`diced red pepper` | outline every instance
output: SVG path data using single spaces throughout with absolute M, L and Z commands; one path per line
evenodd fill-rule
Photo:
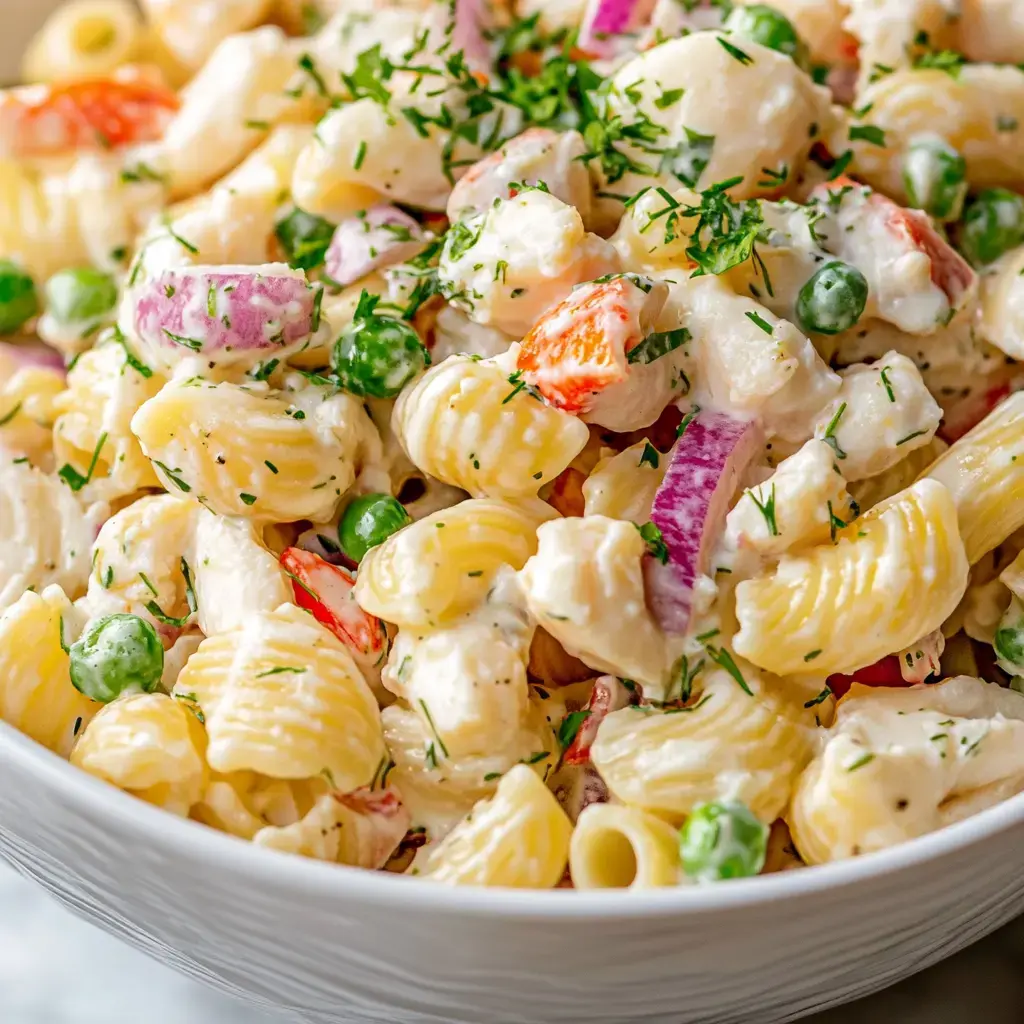
M 307 610 L 351 650 L 358 660 L 375 660 L 383 654 L 387 640 L 384 626 L 380 619 L 365 612 L 356 602 L 353 594 L 355 576 L 345 568 L 333 565 L 311 552 L 291 546 L 280 555 L 281 566 L 292 576 L 293 591 L 296 604 Z

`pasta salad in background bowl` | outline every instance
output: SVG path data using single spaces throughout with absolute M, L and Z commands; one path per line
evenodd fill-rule
M 787 1019 L 870 992 L 951 953 L 1024 909 L 1014 854 L 1024 832 L 1024 165 L 1024 9 L 1012 0 L 776 0 L 772 5 L 701 0 L 408 0 L 74 0 L 16 13 L 0 110 L 0 800 L 0 853 L 83 916 L 207 982 L 303 1021 L 731 1021 Z

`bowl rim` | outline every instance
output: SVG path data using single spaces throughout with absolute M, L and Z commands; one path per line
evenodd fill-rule
M 751 908 L 847 887 L 902 871 L 963 850 L 1024 821 L 1024 792 L 944 828 L 887 849 L 836 862 L 716 885 L 639 890 L 543 890 L 443 885 L 410 876 L 329 863 L 263 847 L 153 806 L 79 769 L 0 720 L 0 761 L 7 757 L 38 776 L 44 784 L 58 788 L 96 817 L 110 819 L 149 833 L 165 852 L 173 851 L 239 873 L 262 876 L 261 882 L 323 897 L 329 893 L 349 901 L 359 898 L 390 909 L 450 911 L 469 915 L 585 920 L 597 917 L 613 919 L 697 915 L 721 910 Z M 17 827 L 7 823 L 6 831 L 17 836 Z

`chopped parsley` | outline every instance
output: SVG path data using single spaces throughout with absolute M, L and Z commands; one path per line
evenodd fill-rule
M 846 767 L 846 772 L 852 772 L 861 768 L 874 760 L 875 756 L 874 753 L 866 752 Z
M 689 331 L 685 328 L 676 329 L 660 332 L 654 332 L 648 335 L 627 353 L 627 362 L 631 364 L 648 364 L 675 350 L 688 342 L 691 336 Z
M 827 684 L 822 691 L 815 697 L 804 703 L 804 708 L 807 709 L 819 705 L 829 698 L 833 694 L 830 688 Z
M 843 401 L 826 427 L 822 440 L 832 448 L 837 459 L 844 460 L 847 458 L 847 453 L 841 448 L 835 435 L 841 419 L 847 408 L 847 403 Z
M 662 564 L 667 564 L 670 556 L 661 531 L 654 523 L 649 522 L 639 526 L 634 525 L 647 546 L 647 553 L 656 559 Z
M 770 536 L 774 537 L 779 536 L 779 532 L 776 519 L 776 495 L 775 484 L 773 483 L 771 489 L 771 493 L 767 500 L 763 502 L 755 495 L 753 489 L 746 491 L 751 500 L 764 517 Z
M 86 474 L 83 475 L 67 462 L 57 471 L 57 475 L 75 492 L 82 490 L 90 481 L 98 463 L 100 453 L 107 440 L 108 432 L 103 432 L 100 436 L 94 449 Z
M 885 131 L 880 127 L 873 125 L 852 125 L 849 129 L 848 137 L 850 141 L 864 141 L 872 145 L 880 147 L 886 147 Z
M 770 336 L 773 335 L 773 327 L 762 317 L 755 311 L 746 311 L 745 316 L 753 322 L 757 327 Z
M 659 468 L 659 452 L 649 441 L 645 443 L 638 465 L 641 466 L 647 465 L 654 469 Z
M 173 483 L 183 492 L 187 493 L 191 491 L 191 486 L 180 476 L 181 470 L 177 469 L 172 470 L 163 463 L 154 459 L 153 464 L 157 466 L 168 478 Z
M 747 66 L 754 63 L 754 59 L 749 54 L 730 43 L 723 36 L 715 36 L 725 51 L 742 65 Z
M 895 403 L 896 400 L 894 391 L 890 380 L 887 375 L 890 367 L 886 366 L 880 370 L 880 375 L 882 383 L 886 391 L 888 398 L 891 403 Z
M 560 724 L 557 733 L 557 738 L 560 746 L 563 751 L 568 749 L 576 737 L 583 723 L 593 713 L 588 708 L 568 713 Z

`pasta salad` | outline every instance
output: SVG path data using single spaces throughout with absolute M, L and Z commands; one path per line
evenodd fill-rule
M 24 84 L 0 91 L 0 430 L 0 718 L 82 770 L 167 811 L 274 850 L 456 885 L 590 889 L 705 884 L 869 854 L 938 829 L 1024 790 L 1024 7 L 1012 0 L 449 0 L 143 0 L 73 0 L 48 19 L 24 56 Z

